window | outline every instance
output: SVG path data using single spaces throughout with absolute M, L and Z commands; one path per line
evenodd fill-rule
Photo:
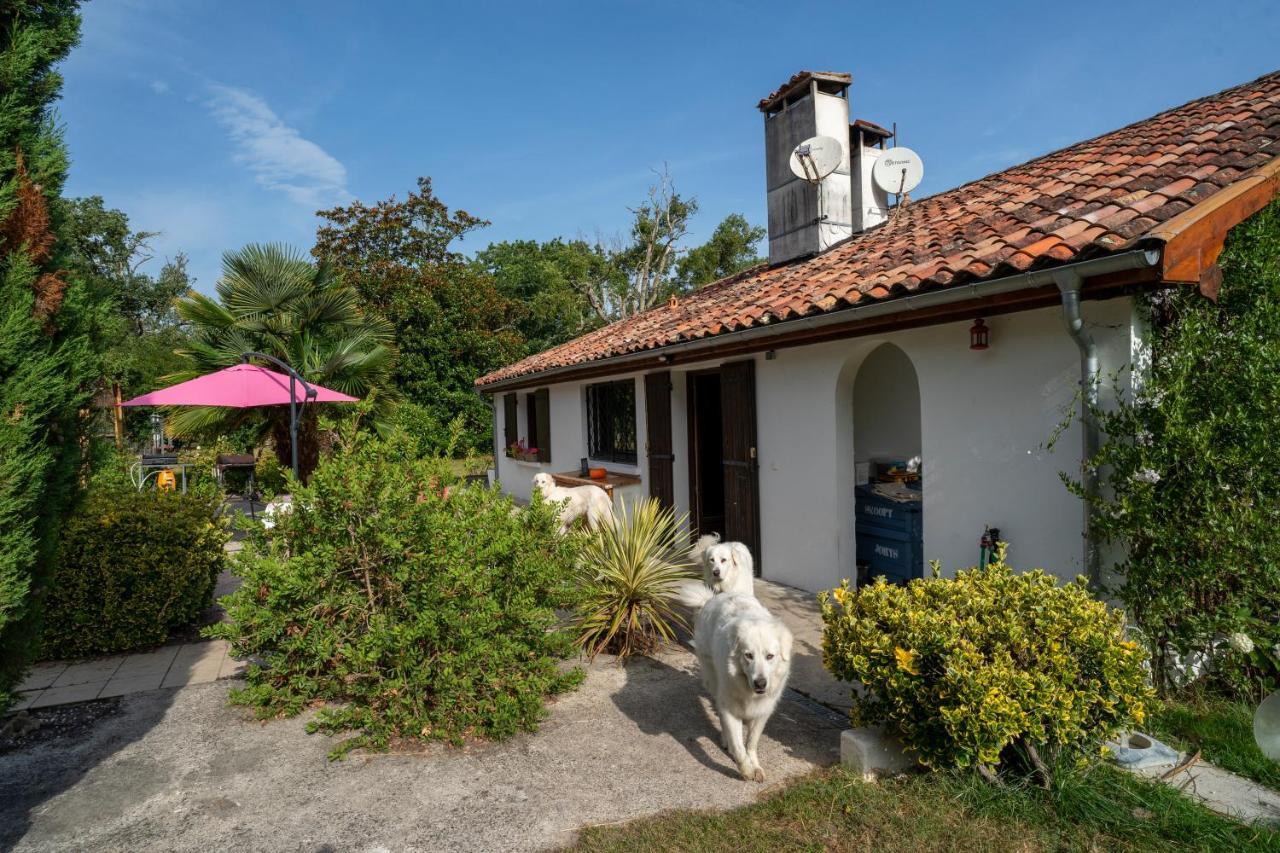
M 587 385 L 588 446 L 589 456 L 593 459 L 631 464 L 637 464 L 635 381 L 630 380 Z

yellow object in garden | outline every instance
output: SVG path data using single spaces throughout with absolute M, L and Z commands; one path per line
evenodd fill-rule
M 174 471 L 170 469 L 163 469 L 157 475 L 156 482 L 158 490 L 169 491 L 174 491 L 176 488 L 176 479 Z

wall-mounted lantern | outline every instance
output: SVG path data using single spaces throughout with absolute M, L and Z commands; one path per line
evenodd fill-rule
M 989 330 L 982 318 L 977 318 L 970 329 L 970 350 L 985 350 L 989 348 Z

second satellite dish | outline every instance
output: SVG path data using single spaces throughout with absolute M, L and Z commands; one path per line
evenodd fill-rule
M 909 148 L 901 147 L 893 147 L 882 153 L 873 166 L 873 178 L 878 186 L 887 193 L 901 195 L 909 192 L 919 185 L 923 176 L 923 165 L 919 156 Z
M 796 176 L 811 183 L 816 183 L 832 173 L 840 166 L 844 158 L 844 151 L 838 139 L 827 136 L 815 136 L 804 141 L 794 149 L 790 157 L 790 168 Z

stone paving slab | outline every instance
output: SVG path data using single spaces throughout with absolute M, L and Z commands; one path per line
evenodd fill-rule
M 131 693 L 203 683 L 240 675 L 246 664 L 228 656 L 228 645 L 223 639 L 175 644 L 151 651 L 126 655 L 118 655 L 82 662 L 48 662 L 35 665 L 17 688 L 17 698 L 12 711 L 35 709 L 125 695 Z
M 1199 761 L 1168 778 L 1164 776 L 1187 758 L 1182 753 L 1178 758 L 1178 763 L 1143 767 L 1132 770 L 1135 774 L 1160 781 L 1181 791 L 1214 811 L 1245 823 L 1257 823 L 1273 826 L 1280 825 L 1280 793 L 1204 761 Z

